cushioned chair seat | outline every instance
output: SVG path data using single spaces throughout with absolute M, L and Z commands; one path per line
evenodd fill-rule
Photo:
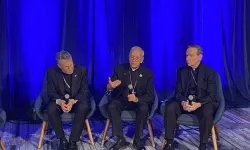
M 179 116 L 177 122 L 177 124 L 187 125 L 194 126 L 198 126 L 199 124 L 199 122 L 197 118 L 194 114 L 183 114 Z
M 121 115 L 122 121 L 135 121 L 136 116 L 136 112 L 134 111 L 122 111 Z

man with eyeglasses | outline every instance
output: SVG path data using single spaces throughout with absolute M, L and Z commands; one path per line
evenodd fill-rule
M 90 109 L 89 92 L 88 85 L 87 68 L 79 66 L 73 64 L 71 54 L 65 51 L 61 51 L 56 54 L 57 65 L 47 70 L 47 87 L 48 97 L 50 101 L 47 107 L 48 119 L 50 124 L 55 131 L 57 137 L 60 141 L 59 150 L 77 150 L 78 148 L 76 142 L 79 141 L 84 125 L 85 119 Z M 73 125 L 69 139 L 70 142 L 67 141 L 64 134 L 61 118 L 61 113 L 70 113 L 74 111 L 75 115 Z
M 136 112 L 135 130 L 135 134 L 133 142 L 133 146 L 136 150 L 145 148 L 140 140 L 140 136 L 142 136 L 143 132 L 143 128 L 147 118 L 150 106 L 153 102 L 154 96 L 154 76 L 152 71 L 145 67 L 141 65 L 144 59 L 144 52 L 142 48 L 136 46 L 131 48 L 129 55 L 129 64 L 122 64 L 115 67 L 114 72 L 112 78 L 108 78 L 108 83 L 106 87 L 106 91 L 110 94 L 109 101 L 108 109 L 108 113 L 111 118 L 112 126 L 112 130 L 113 136 L 118 136 L 117 142 L 111 147 L 117 150 L 121 148 L 126 148 L 126 141 L 123 134 L 121 118 L 121 111 L 126 110 L 135 110 Z
M 208 140 L 213 124 L 214 113 L 218 107 L 218 103 L 219 97 L 218 89 L 217 74 L 215 70 L 207 66 L 201 62 L 203 55 L 202 48 L 198 45 L 190 45 L 186 52 L 186 59 L 187 65 L 177 70 L 177 79 L 175 92 L 175 96 L 172 102 L 166 105 L 166 109 L 164 118 L 165 130 L 165 138 L 167 142 L 165 146 L 164 150 L 174 150 L 173 142 L 174 136 L 174 131 L 176 127 L 176 123 L 179 116 L 184 113 L 191 113 L 197 116 L 199 123 L 200 139 L 200 143 L 199 150 L 206 150 Z

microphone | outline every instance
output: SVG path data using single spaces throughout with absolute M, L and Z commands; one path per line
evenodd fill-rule
M 133 93 L 133 88 L 132 84 L 129 84 L 128 87 L 129 91 L 128 89 L 128 94 L 133 94 L 134 92 Z
M 70 98 L 69 94 L 65 94 L 65 97 L 64 95 L 66 103 L 68 103 L 69 98 Z
M 192 105 L 192 100 L 193 102 L 194 96 L 193 95 L 189 95 L 188 98 L 189 105 Z

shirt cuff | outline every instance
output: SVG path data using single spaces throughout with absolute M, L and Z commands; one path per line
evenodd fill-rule
M 107 88 L 106 92 L 109 96 L 113 90 L 114 89 L 109 89 Z
M 61 99 L 56 99 L 56 104 L 60 105 L 61 101 Z

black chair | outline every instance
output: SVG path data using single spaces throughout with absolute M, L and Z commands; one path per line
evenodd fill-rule
M 43 88 L 40 94 L 37 98 L 35 104 L 35 109 L 36 113 L 41 120 L 43 120 L 40 136 L 38 143 L 38 148 L 41 148 L 43 138 L 46 130 L 47 130 L 48 126 L 48 117 L 46 111 L 43 110 L 46 108 L 43 108 L 44 104 L 48 103 L 47 88 L 47 77 L 46 75 L 43 84 Z M 88 119 L 92 116 L 96 108 L 96 106 L 95 101 L 93 96 L 92 95 L 90 99 L 91 105 L 91 109 L 85 121 L 86 128 L 88 133 L 91 145 L 94 145 L 94 142 Z M 65 122 L 72 122 L 74 118 L 74 113 L 63 113 L 61 116 L 62 121 Z
M 213 121 L 213 125 L 211 133 L 212 133 L 212 139 L 214 150 L 216 150 L 218 149 L 217 145 L 216 136 L 216 132 L 218 132 L 218 128 L 217 130 L 216 127 L 216 125 L 220 120 L 223 115 L 225 108 L 225 100 L 223 94 L 220 77 L 218 73 L 217 75 L 217 79 L 218 87 L 217 89 L 220 91 L 218 91 L 219 95 L 219 106 L 217 110 Z M 193 114 L 183 114 L 178 117 L 177 123 L 176 134 L 178 131 L 179 125 L 195 126 L 199 126 L 199 121 L 195 115 Z M 169 101 L 172 97 L 171 98 L 167 98 L 162 104 L 160 108 L 161 113 L 164 117 L 165 113 L 165 110 L 166 102 L 170 102 Z M 163 149 L 166 142 L 165 139 L 164 139 L 161 146 Z M 217 135 L 217 139 L 219 139 L 219 136 Z

